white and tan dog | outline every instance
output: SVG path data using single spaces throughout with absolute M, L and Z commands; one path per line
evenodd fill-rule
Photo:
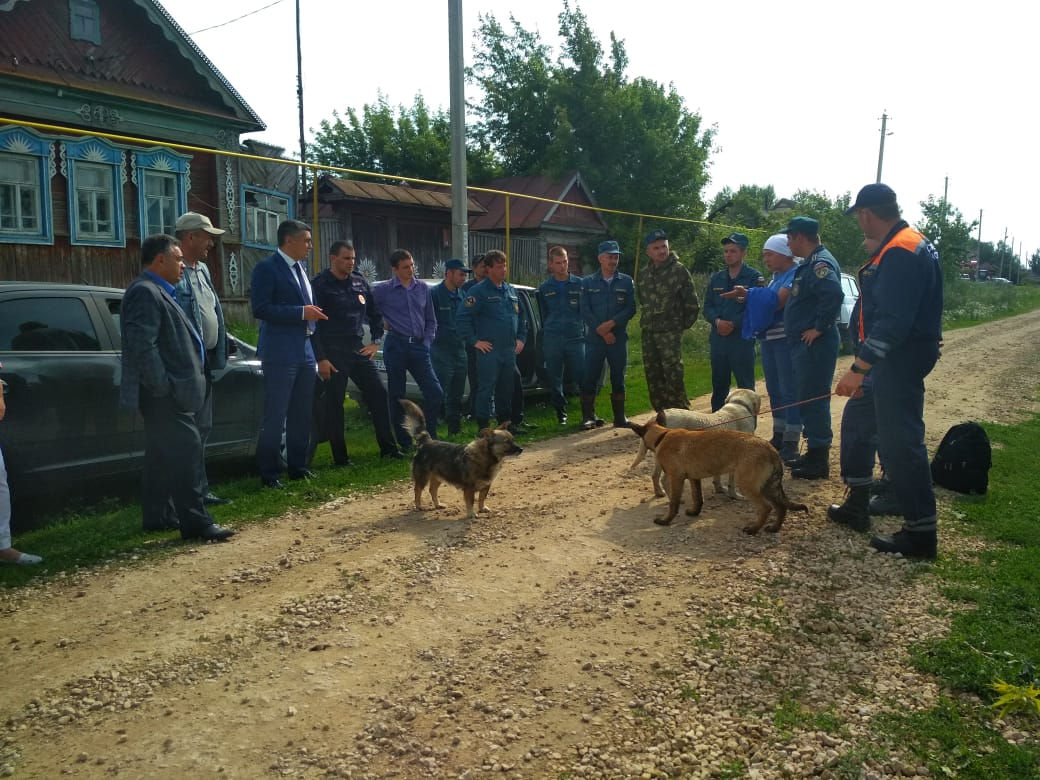
M 760 396 L 753 390 L 737 388 L 731 391 L 727 397 L 725 405 L 715 412 L 709 413 L 698 412 L 687 409 L 673 408 L 663 410 L 656 416 L 656 422 L 661 426 L 671 429 L 700 430 L 708 429 L 723 430 L 736 430 L 754 434 L 761 405 Z M 652 478 L 655 497 L 665 497 L 661 482 L 662 469 L 660 464 L 655 462 Z M 639 451 L 636 458 L 628 469 L 633 470 L 643 461 L 649 448 L 641 437 Z M 730 473 L 727 494 L 730 498 L 737 498 L 734 475 Z M 715 493 L 723 492 L 720 476 L 715 475 L 713 481 Z

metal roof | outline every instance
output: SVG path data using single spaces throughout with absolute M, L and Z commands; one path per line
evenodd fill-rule
M 320 186 L 326 192 L 347 199 L 373 201 L 428 208 L 451 210 L 452 205 L 450 192 L 446 192 L 400 185 L 394 185 L 328 176 L 324 176 Z M 484 214 L 486 209 L 470 196 L 467 203 L 468 214 Z
M 495 180 L 481 186 L 491 189 L 531 196 L 535 198 L 510 197 L 510 229 L 537 229 L 547 224 L 605 231 L 606 225 L 599 213 L 591 209 L 561 209 L 561 204 L 548 201 L 558 201 L 595 206 L 595 200 L 578 172 L 572 172 L 561 179 L 557 179 L 546 176 L 518 176 Z M 469 230 L 504 230 L 506 195 L 477 191 L 471 196 L 486 209 L 486 213 L 470 222 Z

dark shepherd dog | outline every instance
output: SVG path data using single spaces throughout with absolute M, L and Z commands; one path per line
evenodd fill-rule
M 477 512 L 486 513 L 485 499 L 506 455 L 518 455 L 523 451 L 515 442 L 512 434 L 503 426 L 494 429 L 488 428 L 480 431 L 477 438 L 465 445 L 434 440 L 426 430 L 424 414 L 417 405 L 407 399 L 400 399 L 405 415 L 403 425 L 415 441 L 417 450 L 412 463 L 415 508 L 422 510 L 421 493 L 428 486 L 435 510 L 443 508 L 438 499 L 438 489 L 444 481 L 462 490 L 466 508 L 466 519 L 475 517 L 474 501 L 477 497 Z

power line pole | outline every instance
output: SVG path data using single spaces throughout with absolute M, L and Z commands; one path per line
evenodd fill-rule
M 887 112 L 883 112 L 882 119 L 880 143 L 878 161 L 876 182 L 881 183 L 885 140 L 887 133 Z
M 462 0 L 448 0 L 449 20 L 450 137 L 451 160 L 452 239 L 452 255 L 468 263 L 468 213 L 465 108 Z

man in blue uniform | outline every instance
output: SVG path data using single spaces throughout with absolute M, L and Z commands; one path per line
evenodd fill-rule
M 840 280 L 840 268 L 836 260 L 820 241 L 818 220 L 802 216 L 791 218 L 786 230 L 789 247 L 795 256 L 805 258 L 796 270 L 792 281 L 790 298 L 784 309 L 784 326 L 795 375 L 796 393 L 807 444 L 807 453 L 790 463 L 793 477 L 803 479 L 819 479 L 829 477 L 829 453 L 832 437 L 830 402 L 830 389 L 840 343 L 836 322 L 844 296 Z
M 543 350 L 546 370 L 551 383 L 550 398 L 560 426 L 567 424 L 566 398 L 564 391 L 564 370 L 569 369 L 576 383 L 580 388 L 584 366 L 584 325 L 581 309 L 582 279 L 570 273 L 567 250 L 557 245 L 549 250 L 549 270 L 551 275 L 538 288 L 537 297 L 542 320 Z
M 598 382 L 605 360 L 609 366 L 611 389 L 611 403 L 615 427 L 623 427 L 628 423 L 624 408 L 626 394 L 625 373 L 627 366 L 627 325 L 636 312 L 634 283 L 631 276 L 616 271 L 621 257 L 618 241 L 609 240 L 601 243 L 598 248 L 600 271 L 582 278 L 582 312 L 586 327 L 584 376 L 581 388 L 582 430 L 603 426 L 604 421 L 595 414 L 595 401 Z
M 444 280 L 431 289 L 438 326 L 431 354 L 433 366 L 444 392 L 445 416 L 448 434 L 461 433 L 462 400 L 465 390 L 467 375 L 467 358 L 465 345 L 457 329 L 456 318 L 462 298 L 461 289 L 470 270 L 462 260 L 453 258 L 445 262 Z
M 746 300 L 742 297 L 722 297 L 736 286 L 747 288 L 765 286 L 762 273 L 744 263 L 750 241 L 744 233 L 735 232 L 722 239 L 725 267 L 710 278 L 705 298 L 704 316 L 711 325 L 709 344 L 712 381 L 711 407 L 713 412 L 721 408 L 730 392 L 731 374 L 739 388 L 755 389 L 755 338 L 744 338 L 741 332 Z
M 355 270 L 355 249 L 350 241 L 337 241 L 330 246 L 330 267 L 314 277 L 311 283 L 315 302 L 329 318 L 319 323 L 312 341 L 319 375 L 325 383 L 320 438 L 329 440 L 334 464 L 349 467 L 350 461 L 344 435 L 344 402 L 348 377 L 360 389 L 364 403 L 372 419 L 382 458 L 403 458 L 392 430 L 387 393 L 372 361 L 383 336 L 383 320 L 366 280 Z M 369 323 L 371 341 L 367 346 L 363 342 L 363 324 Z
M 478 378 L 478 384 L 475 413 L 479 430 L 489 426 L 493 396 L 497 420 L 501 423 L 513 420 L 512 399 L 516 369 L 516 356 L 523 350 L 527 331 L 527 319 L 516 290 L 505 280 L 508 268 L 505 252 L 493 250 L 483 256 L 488 274 L 483 281 L 472 287 L 458 310 L 457 326 L 465 343 L 475 347 Z
M 879 455 L 903 511 L 903 528 L 892 536 L 873 536 L 870 543 L 878 551 L 928 559 L 937 556 L 936 506 L 925 440 L 923 415 L 924 380 L 939 357 L 943 303 L 942 273 L 936 248 L 902 219 L 895 192 L 880 182 L 863 187 L 848 213 L 854 213 L 866 239 L 879 242 L 879 250 L 859 269 L 860 315 L 849 327 L 858 328 L 860 340 L 852 366 L 838 382 L 834 393 L 850 398 L 859 394 L 866 375 L 871 377 Z M 862 486 L 859 499 L 868 494 Z

